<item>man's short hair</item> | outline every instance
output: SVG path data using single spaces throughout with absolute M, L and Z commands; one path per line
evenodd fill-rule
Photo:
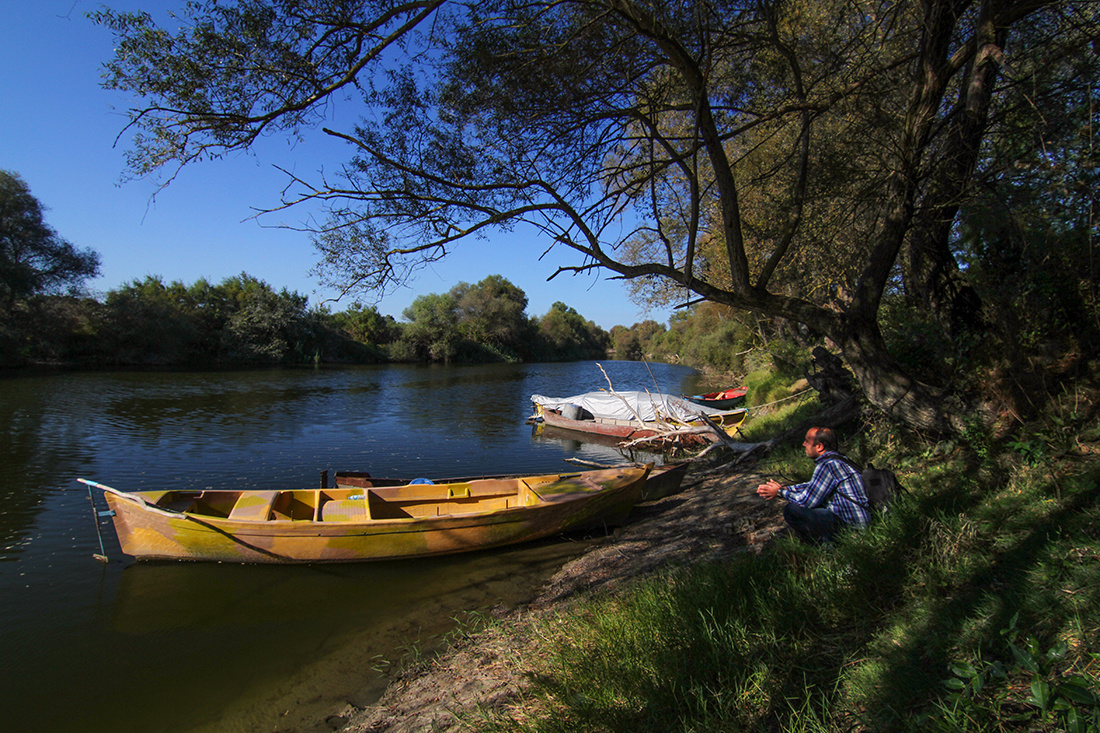
M 813 435 L 812 440 L 817 443 L 819 443 L 824 447 L 826 451 L 838 451 L 839 447 L 839 443 L 834 431 L 830 428 L 826 427 L 816 427 L 811 429 Z

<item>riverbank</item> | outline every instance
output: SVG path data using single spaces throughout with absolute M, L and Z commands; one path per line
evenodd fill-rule
M 679 494 L 638 506 L 629 522 L 587 553 L 563 566 L 530 602 L 511 609 L 497 609 L 492 627 L 468 637 L 432 661 L 406 671 L 390 685 L 376 704 L 360 709 L 351 704 L 327 718 L 328 727 L 348 733 L 411 733 L 415 731 L 456 731 L 464 729 L 463 720 L 476 719 L 490 710 L 521 708 L 528 700 L 530 664 L 539 651 L 532 639 L 532 627 L 567 608 L 576 598 L 593 593 L 615 593 L 635 580 L 666 568 L 728 557 L 738 553 L 758 551 L 784 526 L 779 505 L 761 501 L 754 492 L 763 477 L 753 471 L 716 467 L 701 462 L 690 469 Z

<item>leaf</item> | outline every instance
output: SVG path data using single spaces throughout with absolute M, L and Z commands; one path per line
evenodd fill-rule
M 984 676 L 976 673 L 971 679 L 971 686 L 974 697 L 976 698 L 981 695 L 981 693 L 984 687 Z
M 1062 684 L 1058 686 L 1057 691 L 1061 696 L 1073 702 L 1086 705 L 1096 706 L 1100 706 L 1100 698 L 1092 689 L 1087 679 L 1079 675 L 1070 677 Z
M 1063 659 L 1066 655 L 1068 651 L 1068 644 L 1063 640 L 1047 651 L 1046 655 L 1045 655 L 1047 662 L 1057 661 Z
M 1037 706 L 1045 712 L 1048 710 L 1050 702 L 1050 686 L 1046 681 L 1040 678 L 1034 678 L 1031 684 L 1031 688 L 1032 696 L 1026 701 Z
M 956 662 L 951 665 L 951 669 L 952 673 L 961 678 L 971 678 L 979 674 L 978 673 L 977 669 L 971 664 L 963 662 Z
M 1040 674 L 1041 670 L 1037 661 L 1030 652 L 1010 642 L 1009 646 L 1015 658 L 1019 664 L 1035 674 Z

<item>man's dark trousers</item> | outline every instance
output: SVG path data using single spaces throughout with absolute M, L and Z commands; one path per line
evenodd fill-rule
M 808 509 L 794 502 L 788 502 L 783 510 L 784 518 L 788 524 L 801 536 L 808 541 L 816 543 L 831 542 L 841 523 L 837 521 L 836 516 L 830 509 L 824 507 Z

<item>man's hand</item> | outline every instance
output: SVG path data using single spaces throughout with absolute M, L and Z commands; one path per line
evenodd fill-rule
M 772 479 L 758 486 L 757 494 L 766 500 L 771 500 L 775 498 L 782 487 L 776 480 Z

